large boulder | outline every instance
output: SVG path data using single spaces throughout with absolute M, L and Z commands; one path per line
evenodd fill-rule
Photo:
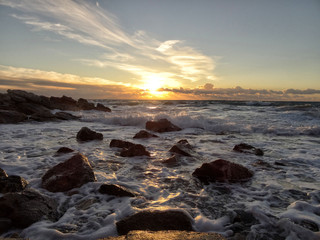
M 62 163 L 60 163 L 52 168 L 46 172 L 42 178 L 42 187 L 52 192 L 63 192 L 71 190 L 71 189 L 80 187 L 88 182 L 92 182 L 96 181 L 94 173 L 90 164 L 87 158 L 83 155 L 79 153 Z
M 209 182 L 213 182 L 217 181 L 222 182 L 237 182 L 246 181 L 250 179 L 253 175 L 253 173 L 243 166 L 238 164 L 227 161 L 222 159 L 219 159 L 212 162 L 202 164 L 202 166 L 194 171 L 192 175 L 198 178 L 198 179 L 206 184 Z
M 17 109 L 18 111 L 27 115 L 30 115 L 35 113 L 49 111 L 49 109 L 48 108 L 43 106 L 36 103 L 25 102 L 23 103 L 17 104 Z
M 78 98 L 77 106 L 82 110 L 93 110 L 95 107 L 93 103 L 89 103 L 86 99 L 80 98 L 79 100 Z
M 10 124 L 11 123 L 17 123 L 25 121 L 28 118 L 27 115 L 24 114 L 16 111 L 8 110 L 0 110 L 0 123 Z
M 146 150 L 144 146 L 140 144 L 133 144 L 135 145 L 128 147 L 130 148 L 123 148 L 121 152 L 120 151 L 120 156 L 125 157 L 145 156 L 150 156 L 150 153 Z
M 113 139 L 112 139 L 109 145 L 110 147 L 123 148 L 128 148 L 135 145 L 135 144 L 130 142 L 121 140 Z
M 166 119 L 161 119 L 157 121 L 148 121 L 146 124 L 146 129 L 152 131 L 161 133 L 165 132 L 178 131 L 182 130 L 181 128 L 173 124 L 169 121 Z
M 28 182 L 23 178 L 19 176 L 15 176 L 13 175 L 11 176 L 0 176 L 0 193 L 17 192 L 22 191 L 25 189 L 28 184 Z
M 111 109 L 107 107 L 100 103 L 97 103 L 97 107 L 96 105 L 95 110 L 99 111 L 110 112 L 111 112 Z
M 86 127 L 82 127 L 79 132 L 78 131 L 76 138 L 78 139 L 76 140 L 83 141 L 100 140 L 103 140 L 103 135 L 100 133 L 98 133 Z
M 14 227 L 21 228 L 25 228 L 36 222 L 37 222 L 43 219 L 47 219 L 52 221 L 56 221 L 59 216 L 57 210 L 57 204 L 54 200 L 47 197 L 34 190 L 29 189 L 19 193 L 8 193 L 0 198 L 0 218 L 10 219 Z
M 158 210 L 150 211 L 145 211 L 139 212 L 120 221 L 116 223 L 117 230 L 120 235 L 124 235 L 133 230 L 149 230 L 153 231 L 170 230 L 179 230 L 192 231 L 192 219 L 185 213 L 181 211 L 175 210 L 170 210 L 162 211 Z
M 58 121 L 58 119 L 57 119 L 55 114 L 51 113 L 51 111 L 47 110 L 46 111 L 38 112 L 35 113 L 30 116 L 30 119 L 36 121 L 41 122 L 54 121 Z
M 21 103 L 22 102 L 26 102 L 41 103 L 41 97 L 33 93 L 28 92 L 21 90 L 11 90 L 9 89 L 7 90 L 8 94 L 13 101 Z
M 68 110 L 71 111 L 78 111 L 79 109 L 79 107 L 77 105 L 77 101 L 71 98 L 72 97 L 62 96 L 61 98 L 57 97 L 50 97 L 50 104 L 52 109 Z
M 115 196 L 120 197 L 134 197 L 138 195 L 139 194 L 122 186 L 115 184 L 104 184 L 100 186 L 99 191 L 102 194 L 106 194 Z
M 227 240 L 223 236 L 217 233 L 205 233 L 201 232 L 181 231 L 171 230 L 169 231 L 131 231 L 126 235 L 114 237 L 110 237 L 99 240 Z
M 157 138 L 158 136 L 154 134 L 148 132 L 144 130 L 139 131 L 136 135 L 135 133 L 135 136 L 132 138 Z
M 232 149 L 235 151 L 243 153 L 247 153 L 254 154 L 258 156 L 263 156 L 264 154 L 263 150 L 262 150 L 258 148 L 256 148 L 248 144 L 244 143 L 239 143 L 241 144 L 235 145 L 236 146 Z

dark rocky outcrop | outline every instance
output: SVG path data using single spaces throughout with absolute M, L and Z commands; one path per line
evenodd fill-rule
M 122 186 L 115 184 L 104 184 L 100 186 L 99 191 L 102 194 L 106 194 L 115 196 L 120 197 L 134 197 L 138 195 L 139 194 Z
M 62 120 L 77 120 L 81 118 L 81 117 L 73 115 L 69 113 L 63 112 L 58 112 L 54 114 L 57 119 Z
M 6 218 L 0 218 L 0 234 L 4 233 L 8 231 L 9 231 L 12 226 L 12 221 L 10 219 Z
M 27 115 L 24 114 L 16 111 L 8 110 L 0 110 L 0 123 L 10 124 L 11 123 L 17 123 L 22 122 L 28 119 Z
M 140 144 L 133 144 L 135 145 L 128 147 L 130 148 L 123 148 L 121 152 L 120 151 L 120 156 L 125 157 L 145 156 L 150 156 L 150 153 L 146 150 L 144 146 Z
M 48 108 L 43 106 L 39 104 L 27 102 L 25 102 L 17 104 L 17 108 L 16 108 L 18 111 L 27 115 L 31 115 L 40 112 L 45 112 L 50 110 Z
M 213 182 L 217 181 L 224 182 L 237 182 L 246 181 L 250 179 L 253 175 L 253 173 L 243 166 L 238 164 L 227 161 L 225 160 L 219 159 L 212 162 L 202 164 L 202 166 L 194 171 L 192 175 L 198 178 L 198 179 L 206 184 L 209 182 Z
M 77 104 L 77 101 L 70 97 L 64 96 L 60 97 L 50 97 L 50 103 L 51 109 L 57 109 L 71 111 L 79 111 L 80 109 Z
M 171 230 L 192 231 L 192 219 L 185 213 L 181 211 L 175 210 L 167 210 L 165 211 L 155 210 L 153 211 L 145 211 L 139 212 L 120 221 L 116 223 L 117 230 L 120 235 L 124 235 L 133 230 L 149 230 L 154 231 Z
M 148 121 L 146 124 L 146 129 L 152 131 L 161 133 L 165 132 L 178 131 L 182 130 L 181 128 L 173 124 L 169 121 L 166 119 L 161 119 L 157 121 Z
M 232 149 L 235 151 L 243 153 L 247 153 L 254 154 L 258 156 L 263 156 L 264 154 L 264 153 L 261 149 L 257 148 L 254 147 L 250 145 L 245 143 L 240 143 L 242 144 L 234 145 L 236 146 Z
M 111 109 L 107 107 L 100 103 L 97 103 L 97 107 L 96 105 L 95 110 L 99 111 L 110 112 L 111 112 Z
M 157 138 L 158 136 L 154 134 L 152 134 L 144 130 L 139 131 L 136 135 L 135 133 L 135 136 L 132 138 L 155 138 L 153 137 Z
M 57 165 L 53 167 L 45 173 L 42 179 L 42 187 L 52 192 L 63 192 L 68 191 L 74 188 L 80 187 L 85 184 L 89 182 L 94 182 L 95 178 L 94 173 L 90 164 L 87 158 L 83 155 L 79 153 L 64 162 Z
M 1 168 L 0 169 L 0 177 L 8 177 L 7 173 Z
M 78 98 L 77 105 L 78 107 L 83 110 L 93 110 L 95 107 L 93 103 L 89 103 L 86 99 L 80 98 L 79 100 Z
M 1 176 L 0 179 L 0 193 L 17 192 L 23 191 L 26 187 L 28 184 L 28 182 L 23 178 L 19 176 L 17 176 L 11 175 L 13 176 Z
M 76 140 L 83 141 L 100 140 L 103 140 L 103 135 L 100 133 L 98 133 L 86 127 L 82 127 L 79 132 L 78 131 L 76 138 L 78 139 Z
M 131 231 L 126 235 L 114 237 L 110 237 L 99 240 L 227 240 L 223 236 L 217 233 L 206 233 L 198 232 L 182 231 L 178 231 L 173 230 L 169 231 Z
M 130 142 L 121 140 L 113 139 L 112 139 L 109 145 L 110 147 L 123 148 L 128 148 L 135 145 L 135 144 Z
M 56 153 L 58 154 L 62 154 L 74 152 L 74 150 L 67 147 L 62 147 L 58 149 Z
M 11 220 L 14 227 L 21 228 L 25 228 L 36 222 L 40 221 L 44 218 L 48 219 L 52 221 L 56 221 L 59 216 L 57 210 L 57 204 L 54 200 L 47 197 L 34 190 L 29 189 L 19 193 L 8 193 L 0 198 L 0 219 L 2 218 Z
M 181 140 L 172 147 L 169 151 L 169 152 L 174 153 L 185 156 L 191 157 L 192 155 L 192 147 L 187 140 L 183 139 L 184 140 Z
M 30 118 L 32 120 L 34 120 L 40 122 L 54 121 L 58 121 L 58 120 L 54 114 L 52 113 L 50 112 L 52 111 L 46 110 L 48 111 L 37 112 L 31 115 Z

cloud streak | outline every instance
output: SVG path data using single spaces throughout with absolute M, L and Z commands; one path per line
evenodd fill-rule
M 176 87 L 177 83 L 181 85 L 194 82 L 203 81 L 211 81 L 217 78 L 212 74 L 215 67 L 215 63 L 213 59 L 190 47 L 180 40 L 168 40 L 163 42 L 149 36 L 143 31 L 137 31 L 131 34 L 122 29 L 114 15 L 102 8 L 97 4 L 87 1 L 39 0 L 1 0 L 0 4 L 13 8 L 22 12 L 22 14 L 12 16 L 31 26 L 33 31 L 48 31 L 79 43 L 96 47 L 102 48 L 103 52 L 94 59 L 77 59 L 82 63 L 97 67 L 112 67 L 122 71 L 128 72 L 132 75 L 132 79 L 137 79 L 141 83 L 137 83 L 137 87 L 147 81 L 146 76 L 154 75 L 154 79 L 161 79 L 164 75 L 168 76 L 167 81 L 163 82 L 163 87 Z

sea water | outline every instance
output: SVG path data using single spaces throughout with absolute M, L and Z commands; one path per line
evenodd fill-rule
M 254 221 L 246 228 L 238 230 L 249 239 L 320 239 L 320 103 L 290 102 L 247 102 L 225 101 L 136 101 L 114 100 L 93 100 L 110 107 L 113 112 L 83 111 L 70 113 L 81 116 L 81 120 L 43 123 L 35 122 L 0 125 L 0 166 L 10 175 L 18 175 L 23 177 L 29 182 L 29 186 L 54 199 L 59 203 L 59 210 L 62 216 L 56 223 L 46 220 L 35 223 L 25 229 L 15 229 L 1 236 L 9 236 L 13 232 L 19 232 L 22 237 L 33 239 L 95 239 L 117 235 L 116 222 L 139 211 L 155 209 L 178 209 L 192 216 L 194 229 L 201 232 L 218 232 L 231 240 L 235 235 L 237 227 L 234 219 L 240 211 L 248 213 Z M 51 193 L 41 188 L 41 178 L 48 169 L 65 160 L 73 154 L 57 157 L 54 153 L 61 147 L 69 147 L 87 156 L 93 168 L 97 181 L 86 184 L 76 190 L 74 195 L 62 193 Z M 250 181 L 243 183 L 212 183 L 204 185 L 192 176 L 192 172 L 206 162 L 210 162 L 218 159 L 225 159 L 242 165 L 250 169 L 255 175 Z M 159 138 L 143 139 L 133 139 L 134 134 L 145 128 L 145 123 L 149 120 L 155 120 L 166 118 L 184 130 L 158 134 Z M 108 147 L 111 139 L 119 139 L 141 144 L 151 153 L 151 157 L 137 157 L 129 158 L 121 157 L 116 149 Z M 194 147 L 195 153 L 192 157 L 181 157 L 176 165 L 167 165 L 162 162 L 172 155 L 167 151 L 180 139 L 186 139 Z M 139 193 L 139 197 L 132 198 L 103 195 L 97 191 L 102 183 L 112 183 L 122 185 Z M 104 135 L 103 141 L 77 142 L 76 133 L 85 126 Z M 233 151 L 233 146 L 240 143 L 246 143 L 263 150 L 264 156 L 240 153 Z

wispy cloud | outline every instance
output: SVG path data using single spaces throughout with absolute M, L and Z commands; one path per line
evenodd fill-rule
M 200 81 L 211 81 L 217 78 L 213 73 L 215 63 L 212 58 L 189 46 L 183 40 L 173 40 L 161 41 L 149 36 L 146 32 L 139 30 L 131 34 L 126 31 L 120 26 L 116 17 L 111 13 L 90 1 L 38 0 L 1 0 L 0 4 L 8 6 L 24 13 L 12 15 L 31 27 L 33 31 L 49 31 L 65 38 L 70 39 L 79 43 L 102 48 L 101 54 L 94 59 L 79 59 L 80 62 L 97 67 L 111 67 L 131 73 L 135 79 L 140 80 L 137 86 L 146 81 L 146 76 L 153 76 L 153 79 L 161 79 L 165 76 L 169 78 L 163 83 L 165 87 L 176 87 L 179 82 L 180 85 Z

